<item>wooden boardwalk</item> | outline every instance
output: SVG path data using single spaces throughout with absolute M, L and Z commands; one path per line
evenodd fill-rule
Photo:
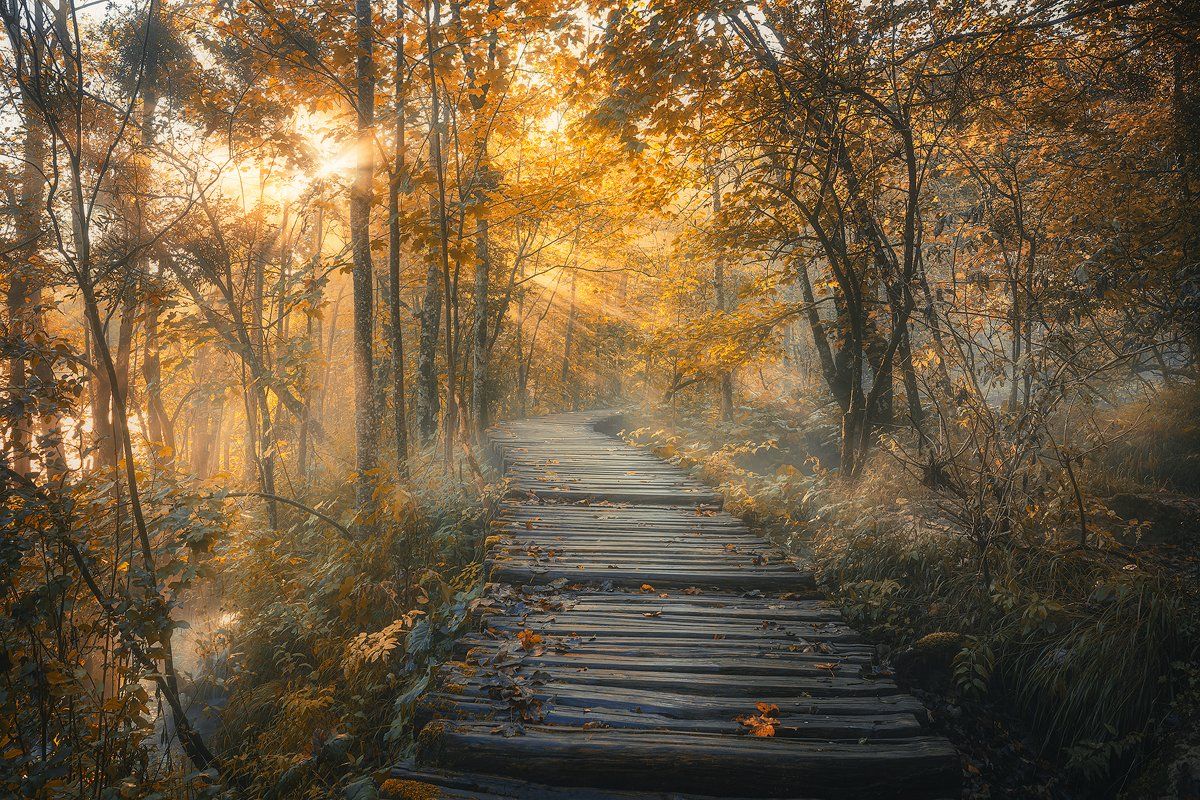
M 813 593 L 812 575 L 722 509 L 719 496 L 672 465 L 595 429 L 607 415 L 590 411 L 504 424 L 495 434 L 495 448 L 511 485 L 488 550 L 489 589 L 479 630 L 459 643 L 460 660 L 444 666 L 422 704 L 416 761 L 394 771 L 415 796 L 457 798 L 606 798 L 711 796 L 753 798 L 945 798 L 959 795 L 960 766 L 949 742 L 922 732 L 923 707 L 887 678 L 872 673 L 871 648 Z

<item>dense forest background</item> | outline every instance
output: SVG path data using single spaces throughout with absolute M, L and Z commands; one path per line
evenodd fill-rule
M 567 409 L 625 407 L 630 437 L 709 476 L 745 516 L 816 563 L 851 620 L 930 669 L 913 671 L 957 734 L 976 796 L 1186 796 L 1196 788 L 1195 540 L 1200 469 L 1200 26 L 1190 3 L 1165 0 L 954 2 L 507 0 L 2 1 L 0 122 L 2 498 L 0 502 L 0 792 L 32 797 L 378 796 L 372 772 L 406 747 L 414 701 L 477 597 L 489 499 L 500 491 L 485 463 L 484 432 L 496 420 Z

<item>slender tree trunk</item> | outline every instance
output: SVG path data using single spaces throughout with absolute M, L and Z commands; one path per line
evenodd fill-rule
M 278 503 L 273 499 L 277 494 L 275 477 L 276 463 L 276 450 L 275 437 L 267 392 L 264 386 L 258 385 L 255 392 L 258 402 L 261 425 L 260 430 L 261 440 L 260 445 L 261 483 L 264 493 L 268 495 L 267 504 L 269 524 L 274 531 L 279 529 Z
M 106 372 L 97 373 L 93 388 L 93 445 L 98 465 L 114 468 L 120 457 L 120 442 L 123 430 L 127 428 L 127 422 L 118 411 L 114 403 L 114 395 L 118 392 L 127 397 L 130 356 L 135 315 L 135 307 L 132 292 L 128 292 L 125 298 L 117 301 L 121 304 L 117 317 L 116 331 L 114 336 L 110 323 L 100 328 L 104 341 L 100 342 L 93 339 L 93 353 L 107 352 L 114 353 L 114 371 L 111 376 Z
M 151 297 L 144 315 L 144 345 L 142 361 L 142 374 L 146 399 L 149 439 L 159 447 L 155 457 L 157 465 L 168 468 L 175 462 L 175 439 L 173 427 L 162 399 L 162 383 L 159 326 L 160 302 Z M 148 164 L 155 137 L 154 128 L 158 97 L 158 70 L 161 63 L 159 52 L 148 52 L 145 61 L 144 89 L 140 127 L 141 145 Z M 150 276 L 149 261 L 149 235 L 146 229 L 143 200 L 140 192 L 135 201 L 135 213 L 137 221 L 137 246 L 142 248 L 137 264 L 140 282 L 148 288 L 153 288 L 154 279 Z M 139 179 L 148 184 L 151 175 L 139 173 Z
M 515 352 L 517 364 L 517 385 L 518 415 L 521 419 L 526 417 L 528 406 L 528 363 L 525 356 L 525 337 L 524 333 L 525 317 L 525 300 L 524 293 L 520 293 L 517 302 L 517 320 L 515 328 Z M 521 277 L 524 278 L 524 266 L 521 266 Z
M 112 424 L 111 396 L 112 390 L 107 373 L 97 371 L 89 382 L 89 389 L 91 412 L 91 431 L 88 440 L 89 456 L 94 467 L 111 467 L 114 460 L 114 440 Z M 87 360 L 93 364 L 94 356 L 101 345 L 89 325 L 87 331 Z M 101 326 L 99 335 L 107 336 L 105 328 Z
M 950 378 L 947 363 L 946 351 L 934 295 L 931 288 L 923 258 L 918 263 L 918 273 L 924 300 L 924 314 L 930 331 L 931 339 L 937 359 L 937 367 L 938 379 L 943 393 L 948 397 L 951 393 L 952 384 Z M 939 289 L 938 300 L 942 296 Z M 952 262 L 951 269 L 955 268 Z
M 722 420 L 728 422 L 733 420 L 733 383 L 731 370 L 723 370 L 719 376 L 720 415 Z M 729 311 L 725 273 L 725 267 L 723 259 L 718 256 L 714 265 L 714 287 L 717 310 L 723 314 Z M 714 172 L 712 194 L 712 210 L 714 218 L 721 212 L 721 194 L 719 178 Z
M 422 441 L 428 441 L 437 433 L 438 393 L 436 355 L 440 330 L 442 291 L 442 281 L 435 247 L 431 247 L 427 255 L 427 271 L 424 295 L 421 308 L 417 366 L 416 420 L 418 433 Z M 436 198 L 430 195 L 429 202 L 429 218 L 432 225 L 437 213 Z
M 258 447 L 260 440 L 258 414 L 258 404 L 254 397 L 255 388 L 252 379 L 244 367 L 241 372 L 242 392 L 242 398 L 245 415 L 245 434 L 243 438 L 244 464 L 244 480 L 248 483 L 261 479 L 262 472 Z
M 570 409 L 575 410 L 577 405 L 575 388 L 571 385 L 571 362 L 574 331 L 576 320 L 576 276 L 573 272 L 571 282 L 570 297 L 564 339 L 563 353 L 560 377 L 560 384 L 569 401 Z
M 490 423 L 489 401 L 487 393 L 488 353 L 488 297 L 490 264 L 489 239 L 489 224 L 485 215 L 481 214 L 477 220 L 475 238 L 476 261 L 474 287 L 474 315 L 472 337 L 472 369 L 471 414 L 477 438 L 481 438 Z
M 490 196 L 496 185 L 496 177 L 490 161 L 488 136 L 486 131 L 479 145 L 479 155 L 474 177 L 476 185 L 474 196 L 476 205 L 474 305 L 475 312 L 472 334 L 472 376 L 470 416 L 477 439 L 481 441 L 490 421 L 490 400 L 488 396 L 489 340 L 488 313 L 488 299 L 491 265 L 490 234 L 488 211 Z M 466 61 L 466 71 L 471 92 L 471 104 L 477 123 L 486 106 L 496 59 L 497 33 L 493 29 L 487 36 L 486 80 L 480 86 L 473 56 Z M 488 2 L 488 13 L 494 13 L 497 7 L 494 0 Z M 503 318 L 502 314 L 496 319 L 499 327 Z
M 374 161 L 373 127 L 374 121 L 375 67 L 373 57 L 374 24 L 370 0 L 355 0 L 356 82 L 357 137 L 355 177 L 350 194 L 350 227 L 353 256 L 353 291 L 356 472 L 355 499 L 358 532 L 363 535 L 374 533 L 378 523 L 374 496 L 379 426 L 375 405 L 373 350 L 373 300 L 374 286 L 370 231 Z
M 305 315 L 305 334 L 314 354 L 308 361 L 305 372 L 305 378 L 302 396 L 303 410 L 300 417 L 297 470 L 302 484 L 307 487 L 310 481 L 312 466 L 312 426 L 316 404 L 319 396 L 319 388 L 324 382 L 318 378 L 323 364 L 327 363 L 327 357 L 323 352 L 322 322 L 320 318 L 310 313 Z M 324 211 L 318 207 L 313 233 L 312 252 L 308 265 L 308 279 L 314 282 L 321 263 L 324 238 Z M 312 307 L 319 308 L 323 302 L 324 289 L 318 289 L 321 294 Z
M 203 388 L 192 402 L 192 415 L 195 431 L 190 444 L 190 469 L 195 476 L 201 479 L 209 477 L 215 464 L 219 465 L 219 455 L 220 435 L 223 413 L 223 398 L 220 394 L 215 397 Z M 196 374 L 206 377 L 215 366 L 211 347 L 201 346 L 196 356 Z
M 14 342 L 27 341 L 41 328 L 41 291 L 35 275 L 35 267 L 31 262 L 38 251 L 45 183 L 43 168 L 45 157 L 44 131 L 37 125 L 33 109 L 26 107 L 25 114 L 24 162 L 14 232 L 13 268 L 10 273 L 6 302 L 10 336 Z M 10 462 L 14 471 L 27 476 L 32 470 L 32 408 L 19 416 L 9 434 Z M 18 349 L 9 360 L 9 379 L 11 396 L 23 398 L 28 383 L 27 376 L 33 372 Z
M 825 325 L 821 318 L 816 302 L 807 263 L 801 262 L 798 266 L 797 274 L 800 280 L 802 296 L 805 306 L 805 315 L 826 382 L 843 411 L 847 410 L 849 402 L 848 388 L 841 378 L 840 371 L 825 331 Z
M 254 453 L 259 482 L 263 492 L 271 497 L 275 496 L 275 448 L 272 443 L 271 419 L 266 395 L 267 387 L 266 377 L 252 372 L 246 395 L 248 424 L 252 419 L 253 431 L 248 433 L 246 445 L 249 453 Z M 264 244 L 262 248 L 255 249 L 252 261 L 252 317 L 249 329 L 250 341 L 258 363 L 269 369 L 271 360 L 268 344 L 266 314 L 266 266 L 270 256 L 270 248 Z M 271 528 L 277 530 L 279 526 L 278 506 L 275 500 L 267 499 L 268 520 Z
M 446 314 L 445 336 L 446 380 L 444 423 L 444 461 L 449 465 L 457 424 L 456 371 L 456 355 L 454 322 L 455 288 L 452 280 L 449 255 L 449 226 L 446 187 L 446 168 L 443 137 L 445 125 L 441 105 L 441 95 L 437 77 L 436 62 L 435 31 L 441 25 L 441 12 L 438 0 L 430 0 L 427 11 L 426 50 L 430 96 L 430 113 L 432 125 L 430 145 L 436 180 L 436 197 L 438 254 Z
M 898 347 L 899 365 L 904 386 L 910 420 L 922 443 L 925 439 L 924 432 L 924 409 L 921 402 L 919 385 L 914 367 L 910 341 L 911 330 L 906 323 L 903 330 L 899 332 L 900 340 Z
M 1013 267 L 1010 271 L 1009 279 L 1010 297 L 1011 362 L 1011 379 L 1009 399 L 1009 411 L 1013 412 L 1017 411 L 1019 394 L 1022 347 L 1023 343 L 1020 301 L 1020 282 L 1015 271 L 1017 267 Z
M 393 135 L 394 162 L 388 190 L 389 274 L 389 328 L 391 361 L 394 441 L 397 474 L 407 475 L 408 444 L 407 439 L 403 336 L 401 321 L 400 284 L 401 270 L 400 201 L 402 187 L 407 191 L 406 136 L 406 61 L 403 30 L 405 11 L 403 0 L 396 0 L 396 13 L 399 30 L 395 44 L 394 130 Z
M 151 441 L 157 443 L 161 448 L 158 459 L 163 466 L 169 466 L 174 462 L 176 445 L 174 425 L 166 410 L 162 397 L 162 382 L 159 327 L 159 313 L 158 304 L 151 299 L 145 315 L 144 347 L 142 359 L 142 374 L 145 387 L 149 434 Z
M 1036 266 L 1037 242 L 1037 235 L 1034 231 L 1029 240 L 1029 252 L 1025 280 L 1025 298 L 1026 302 L 1024 328 L 1026 359 L 1032 354 L 1032 345 L 1034 310 L 1034 281 Z M 1023 371 L 1023 407 L 1028 407 L 1031 398 L 1033 369 L 1028 366 Z

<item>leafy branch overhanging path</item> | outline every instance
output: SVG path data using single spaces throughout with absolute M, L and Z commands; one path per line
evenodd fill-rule
M 480 630 L 459 642 L 461 660 L 444 666 L 422 704 L 416 763 L 397 768 L 395 777 L 437 784 L 442 797 L 604 798 L 646 795 L 797 798 L 927 798 L 959 796 L 960 762 L 950 742 L 922 731 L 924 708 L 886 677 L 871 674 L 871 647 L 813 594 L 813 576 L 720 507 L 720 497 L 682 470 L 598 430 L 613 415 L 586 411 L 509 423 L 495 431 L 493 443 L 513 488 L 498 514 L 499 535 L 488 540 L 489 591 Z

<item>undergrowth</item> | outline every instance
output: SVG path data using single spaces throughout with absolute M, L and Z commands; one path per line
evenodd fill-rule
M 219 716 L 215 744 L 228 756 L 226 768 L 241 797 L 289 798 L 324 797 L 357 781 L 367 788 L 370 774 L 410 746 L 412 707 L 465 621 L 479 589 L 483 537 L 491 496 L 431 466 L 418 474 L 403 488 L 380 490 L 383 502 L 376 535 L 360 540 L 309 516 L 278 532 L 247 525 L 220 547 L 217 557 L 225 624 L 208 646 L 209 698 Z M 317 510 L 346 519 L 349 512 L 337 506 L 347 494 L 342 486 L 314 488 L 309 497 Z
M 1200 386 L 1189 384 L 1165 389 L 1154 398 L 1128 403 L 1104 414 L 1100 422 L 1112 428 L 1111 443 L 1096 455 L 1096 477 L 1102 480 L 1140 488 L 1165 488 L 1195 494 L 1200 492 L 1200 407 Z

